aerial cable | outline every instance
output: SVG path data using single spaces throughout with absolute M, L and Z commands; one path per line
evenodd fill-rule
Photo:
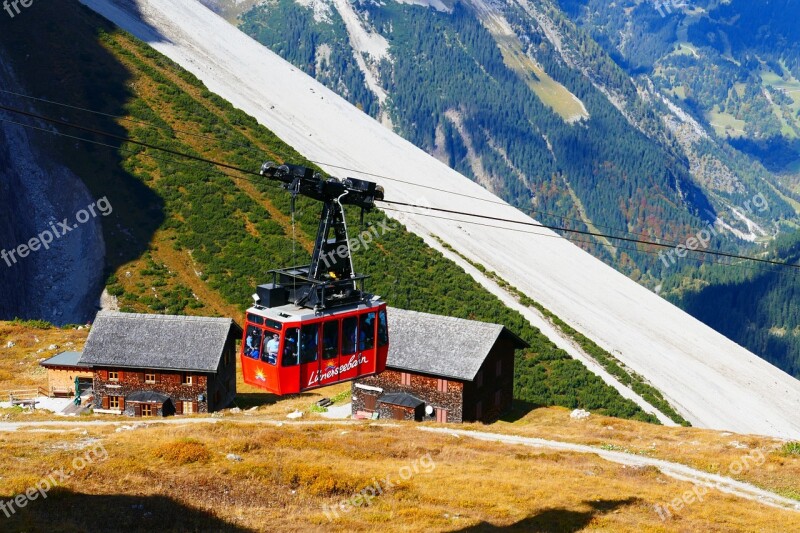
M 549 234 L 541 233 L 520 228 L 512 228 L 469 220 L 464 220 L 424 213 L 417 213 L 399 210 L 383 206 L 383 211 L 395 212 L 399 214 L 409 214 L 448 221 L 521 233 L 541 237 L 563 239 L 578 244 L 597 245 L 607 247 L 613 250 L 620 250 L 657 255 L 661 252 L 630 247 L 619 244 L 612 244 L 599 241 L 583 239 L 569 235 Z M 715 259 L 711 257 L 702 257 L 706 250 L 690 250 L 686 250 L 701 255 L 689 258 L 686 261 L 694 261 L 704 264 L 711 264 L 728 267 L 738 268 L 767 273 L 787 272 L 775 266 L 762 266 L 727 263 L 725 258 Z M 790 271 L 795 276 L 799 273 Z
M 263 151 L 252 145 L 247 145 L 229 140 L 173 128 L 138 119 L 130 118 L 72 105 L 43 98 L 39 98 L 0 88 L 0 92 L 32 100 L 102 116 L 144 125 L 172 133 L 178 133 L 219 143 L 223 143 L 248 150 L 255 154 L 263 154 Z M 490 199 L 399 179 L 379 174 L 322 161 L 307 159 L 311 163 L 387 180 L 444 193 L 488 203 L 519 209 L 525 212 L 526 208 L 520 208 L 501 200 Z M 530 209 L 530 213 L 537 213 L 566 220 L 577 222 L 588 227 L 586 220 L 535 209 Z M 594 223 L 594 226 L 648 238 L 650 235 L 616 227 Z M 39 117 L 43 120 L 50 121 L 47 117 Z M 238 169 L 243 172 L 250 172 L 243 169 Z M 6 107 L 6 110 L 16 111 Z M 675 246 L 681 243 L 673 242 Z M 111 136 L 112 134 L 100 133 Z M 67 124 L 74 127 L 72 123 Z
M 649 241 L 627 237 L 568 228 L 526 221 L 506 219 L 499 217 L 433 207 L 394 201 L 384 199 L 379 202 L 418 209 L 423 209 L 450 214 L 460 215 L 501 222 L 548 229 L 558 231 L 603 238 L 648 245 L 665 248 L 675 248 L 672 244 Z M 706 249 L 703 253 L 725 257 L 748 260 L 768 264 L 800 269 L 800 264 L 794 264 L 759 258 Z
M 51 123 L 68 127 L 126 142 L 180 156 L 244 173 L 260 176 L 259 172 L 241 168 L 235 166 L 167 148 L 136 140 L 126 137 L 84 126 L 56 119 L 45 117 L 37 114 L 0 105 L 0 110 L 3 110 Z
M 263 154 L 263 150 L 254 147 L 228 140 L 188 131 L 167 127 L 146 121 L 102 112 L 68 104 L 31 96 L 7 90 L 0 89 L 0 92 L 45 103 L 115 119 L 149 126 L 164 131 L 183 134 L 212 141 L 216 143 L 220 142 L 248 150 L 254 153 Z M 308 159 L 306 160 L 315 164 L 388 180 L 454 195 L 500 205 L 510 205 L 501 200 L 489 199 L 416 183 L 366 171 L 351 168 L 327 162 Z M 16 112 L 16 110 L 0 107 L 9 111 Z M 38 117 L 43 120 L 50 120 L 44 117 Z M 74 124 L 67 123 L 73 127 Z
M 419 209 L 426 209 L 439 212 L 480 218 L 500 222 L 523 225 L 601 238 L 617 240 L 665 248 L 673 248 L 674 244 L 665 243 L 595 232 L 539 223 L 507 219 L 498 217 L 445 209 L 387 200 L 379 200 L 384 203 Z M 261 177 L 260 173 L 225 163 L 139 141 L 122 136 L 67 122 L 42 116 L 37 114 L 0 105 L 0 109 L 32 118 L 88 132 L 171 154 L 204 163 L 240 172 Z M 800 269 L 800 265 L 706 249 L 702 253 L 723 257 L 746 260 L 778 266 Z M 49 133 L 59 135 L 116 149 L 121 149 L 114 146 L 53 131 L 0 118 L 3 121 Z M 255 183 L 263 183 L 263 180 L 257 180 L 241 177 L 241 179 Z

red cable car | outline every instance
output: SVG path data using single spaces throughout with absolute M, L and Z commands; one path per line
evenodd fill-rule
M 279 395 L 291 394 L 379 373 L 384 370 L 388 353 L 388 337 L 386 303 L 381 302 L 370 305 L 362 304 L 317 315 L 312 311 L 290 304 L 275 308 L 253 307 L 247 311 L 242 364 L 242 370 L 245 382 Z
M 383 190 L 373 182 L 351 179 L 339 180 L 335 178 L 324 180 L 311 169 L 299 166 L 265 163 L 260 173 L 264 176 L 281 181 L 292 194 L 292 211 L 296 195 L 301 194 L 323 201 L 323 209 L 311 264 L 303 266 L 271 271 L 273 278 L 271 283 L 259 285 L 253 297 L 256 304 L 247 311 L 241 353 L 241 366 L 245 382 L 278 395 L 292 394 L 380 373 L 385 369 L 389 344 L 386 304 L 377 297 L 363 291 L 366 277 L 354 273 L 342 204 L 355 205 L 365 211 L 374 207 L 374 200 L 383 198 Z

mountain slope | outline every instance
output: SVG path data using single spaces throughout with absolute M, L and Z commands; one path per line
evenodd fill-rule
M 797 208 L 800 154 L 800 96 L 797 19 L 800 14 L 800 3 L 792 0 L 763 2 L 701 0 L 676 7 L 672 3 L 659 10 L 652 2 L 580 0 L 560 0 L 560 6 L 637 80 L 662 95 L 663 101 L 687 117 L 687 124 L 672 126 L 680 142 L 687 147 L 691 166 L 699 169 L 711 190 L 737 192 L 745 179 L 760 176 L 776 193 Z M 797 289 L 792 271 L 770 273 L 739 268 L 694 265 L 665 271 L 662 287 L 669 298 L 698 318 L 784 370 L 799 378 L 797 320 L 791 304 Z M 781 241 L 797 239 L 795 223 L 778 226 L 783 233 L 763 254 L 794 261 L 794 254 L 780 254 Z M 727 219 L 748 217 L 745 197 L 740 197 L 730 204 Z M 753 240 L 765 242 L 774 229 L 758 220 L 760 226 L 744 232 Z M 763 205 L 763 211 L 771 211 L 775 207 L 771 197 Z M 735 304 L 730 313 L 720 314 L 716 310 Z
M 31 135 L 45 161 L 59 163 L 80 178 L 95 197 L 106 195 L 115 212 L 102 225 L 107 254 L 91 273 L 107 287 L 106 303 L 127 311 L 230 316 L 241 319 L 256 285 L 266 280 L 268 269 L 307 261 L 317 228 L 320 205 L 310 200 L 298 199 L 295 226 L 291 222 L 290 195 L 276 185 L 154 150 L 62 126 L 47 133 L 9 125 L 13 135 Z M 15 90 L 42 98 L 19 100 L 38 114 L 174 150 L 219 160 L 243 168 L 258 169 L 265 158 L 303 163 L 305 158 L 256 121 L 206 89 L 195 77 L 142 42 L 121 31 L 85 7 L 68 0 L 58 0 L 38 8 L 34 17 L 13 21 L 0 20 L 4 66 L 20 78 Z M 654 407 L 626 399 L 514 312 L 423 241 L 377 212 L 367 215 L 363 229 L 357 225 L 357 213 L 350 212 L 351 235 L 381 236 L 379 241 L 359 248 L 355 258 L 358 270 L 372 276 L 368 286 L 398 307 L 504 324 L 531 344 L 531 350 L 517 353 L 516 398 L 532 406 L 553 405 L 587 408 L 611 415 L 655 422 Z M 39 170 L 58 184 L 61 197 L 70 198 L 72 184 L 41 167 L 0 166 L 3 176 L 34 178 Z M 43 349 L 35 335 L 16 339 L 13 330 L 0 329 L 0 346 L 30 353 Z M 5 356 L 0 363 L 0 390 L 15 388 L 8 381 L 17 363 Z M 35 212 L 14 211 L 16 227 L 36 226 Z M 0 276 L 0 299 L 14 293 L 13 278 Z M 73 286 L 51 296 L 62 301 L 86 295 Z M 39 250 L 42 261 L 59 265 L 60 250 Z M 21 299 L 28 315 L 37 316 L 39 302 Z M 34 28 L 40 46 L 23 54 Z M 30 263 L 20 262 L 11 273 L 27 274 Z M 27 121 L 9 112 L 1 113 L 1 120 Z M 53 85 L 51 73 L 64 71 L 63 81 Z M 66 58 L 49 53 L 55 48 L 71 51 Z M 82 136 L 101 145 L 75 139 Z
M 800 377 L 800 314 L 794 304 L 800 291 L 800 279 L 797 271 L 786 269 L 723 268 L 716 266 L 707 266 L 687 271 L 684 276 L 673 276 L 664 281 L 661 294 L 713 328 L 757 353 L 764 354 L 765 359 L 790 374 Z M 796 264 L 800 258 L 800 234 L 780 236 L 770 248 L 768 256 L 777 260 Z M 728 309 L 727 313 L 719 313 L 720 308 Z
M 520 227 L 499 222 L 496 227 L 478 227 L 467 221 L 455 222 L 412 213 L 403 218 L 409 229 L 461 265 L 464 261 L 438 244 L 435 236 L 546 307 L 657 387 L 688 421 L 700 426 L 792 437 L 800 433 L 796 410 L 800 397 L 800 383 L 553 233 L 537 229 L 538 236 L 518 232 Z M 333 172 L 337 165 L 404 180 L 377 178 L 393 201 L 427 202 L 431 205 L 498 215 L 523 222 L 533 221 L 519 211 L 501 204 L 488 192 L 391 132 L 306 75 L 256 43 L 198 3 L 169 0 L 136 2 L 137 11 L 111 1 L 85 0 L 88 5 L 141 38 L 201 78 L 208 87 L 252 115 L 321 166 Z M 438 190 L 421 187 L 434 183 Z M 475 275 L 487 284 L 487 276 Z
M 242 10 L 239 28 L 344 97 L 391 126 L 404 137 L 529 214 L 563 226 L 590 228 L 597 226 L 613 233 L 643 233 L 654 239 L 680 240 L 713 222 L 721 235 L 713 244 L 718 247 L 748 249 L 748 243 L 733 236 L 750 236 L 748 224 L 732 211 L 757 194 L 766 195 L 771 209 L 747 214 L 765 229 L 757 235 L 768 238 L 777 223 L 794 220 L 798 215 L 787 200 L 773 190 L 773 178 L 764 170 L 752 169 L 738 157 L 720 147 L 691 116 L 665 99 L 649 80 L 632 80 L 588 35 L 547 0 L 486 2 L 474 0 L 427 6 L 392 2 L 337 2 L 321 0 L 312 4 L 282 0 Z M 582 245 L 603 260 L 653 287 L 664 268 L 656 258 L 639 250 L 611 246 L 599 239 Z M 372 88 L 380 103 L 366 101 L 348 88 L 360 83 L 361 89 Z M 379 56 L 361 45 L 363 34 L 383 44 Z M 341 50 L 333 61 L 319 63 L 330 49 Z
M 792 43 L 792 30 L 777 23 L 775 31 L 757 30 L 782 11 L 773 5 L 756 15 L 744 1 L 711 7 L 702 2 L 662 17 L 652 2 L 576 2 L 471 0 L 433 5 L 364 1 L 352 2 L 280 0 L 241 10 L 239 28 L 421 148 L 535 218 L 557 226 L 679 243 L 705 231 L 713 249 L 759 255 L 778 234 L 795 231 L 797 224 L 797 178 L 772 172 L 776 166 L 796 164 L 791 137 L 744 136 L 731 146 L 707 112 L 714 106 L 753 118 L 750 131 L 795 111 L 785 93 L 793 79 L 788 67 L 780 79 L 767 65 L 793 64 L 794 50 L 769 50 L 769 38 Z M 635 246 L 602 237 L 580 237 L 580 246 L 654 291 L 678 277 L 702 277 L 708 271 L 694 254 L 678 262 L 661 260 L 658 248 Z M 724 329 L 736 342 L 753 337 L 734 334 L 755 324 L 763 338 L 776 323 L 791 322 L 791 317 L 766 313 Z M 775 343 L 748 342 L 744 346 L 783 369 L 794 368 L 790 356 Z M 720 297 L 709 309 L 735 298 L 733 285 L 706 294 Z M 717 34 L 732 39 L 734 57 L 723 57 Z M 379 53 L 363 42 L 380 42 Z M 764 159 L 764 166 L 744 150 Z M 783 10 L 793 14 L 797 3 Z

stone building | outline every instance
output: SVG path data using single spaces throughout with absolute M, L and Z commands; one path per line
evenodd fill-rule
M 386 371 L 378 375 L 356 380 L 352 385 L 353 415 L 362 417 L 366 416 L 410 420 L 432 420 L 442 422 L 493 421 L 512 406 L 513 394 L 514 364 L 515 350 L 528 347 L 526 343 L 502 325 L 460 319 L 392 308 L 389 312 L 389 352 Z
M 236 343 L 243 335 L 241 328 L 229 318 L 216 318 L 115 313 L 99 313 L 89 334 L 80 364 L 93 370 L 94 411 L 135 416 L 166 416 L 175 414 L 208 413 L 227 407 L 234 400 L 236 393 Z

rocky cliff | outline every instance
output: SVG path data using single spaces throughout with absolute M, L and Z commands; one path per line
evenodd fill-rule
M 19 317 L 44 319 L 58 324 L 84 322 L 94 315 L 101 290 L 105 250 L 100 217 L 93 217 L 81 225 L 76 222 L 76 213 L 95 202 L 81 179 L 53 157 L 58 152 L 47 148 L 54 141 L 48 133 L 39 133 L 5 121 L 0 123 L 0 250 L 9 252 L 66 219 L 73 229 L 61 238 L 54 238 L 48 249 L 41 248 L 23 258 L 9 253 L 0 258 L 0 319 Z M 0 87 L 9 91 L 26 93 L 15 78 L 9 62 L 0 55 Z M 0 104 L 29 110 L 27 102 L 6 93 L 0 93 Z M 0 112 L 0 118 L 47 128 L 45 124 L 35 124 L 27 119 Z

